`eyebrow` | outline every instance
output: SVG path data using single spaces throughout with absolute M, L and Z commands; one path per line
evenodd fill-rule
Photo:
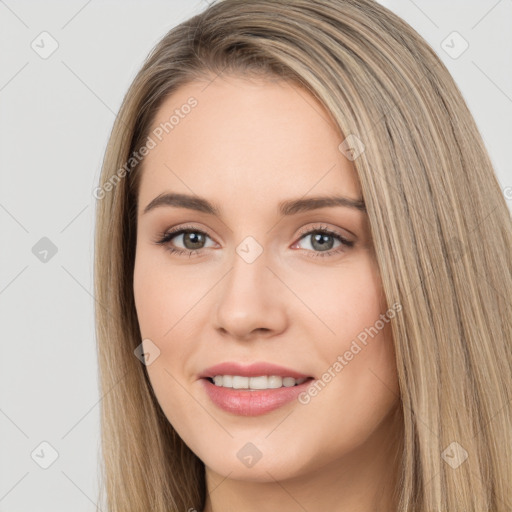
M 366 208 L 363 199 L 352 199 L 341 196 L 315 196 L 317 197 L 303 198 L 283 201 L 279 203 L 279 211 L 281 215 L 288 216 L 307 211 L 328 207 L 345 207 L 361 211 L 366 213 Z M 168 206 L 185 208 L 213 215 L 220 217 L 220 208 L 214 204 L 202 197 L 176 193 L 163 193 L 152 200 L 144 209 L 143 214 L 144 214 L 158 207 Z

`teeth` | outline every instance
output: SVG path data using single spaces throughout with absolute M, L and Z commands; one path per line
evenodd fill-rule
M 248 388 L 249 386 L 249 377 L 235 376 L 233 376 L 232 381 L 232 387 L 235 389 L 239 389 Z
M 296 379 L 292 377 L 270 376 L 264 376 L 250 377 L 226 375 L 215 375 L 213 379 L 215 386 L 238 389 L 264 390 L 265 389 L 276 389 L 282 387 L 290 387 L 301 384 L 308 379 L 304 378 Z

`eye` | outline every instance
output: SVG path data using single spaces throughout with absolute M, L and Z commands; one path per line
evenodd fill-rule
M 321 257 L 332 256 L 341 253 L 354 246 L 354 242 L 347 239 L 339 233 L 327 228 L 326 226 L 319 226 L 302 233 L 300 240 L 293 245 L 292 248 L 296 248 L 300 241 L 304 239 L 309 241 L 306 248 L 312 257 Z M 339 244 L 336 249 L 332 249 L 337 240 Z
M 182 226 L 167 231 L 156 240 L 155 243 L 165 246 L 168 251 L 180 255 L 184 255 L 188 253 L 189 257 L 198 254 L 203 249 L 207 238 L 211 238 L 207 233 L 194 227 Z M 184 248 L 176 247 L 170 243 L 174 240 L 176 240 L 184 246 Z
M 292 249 L 299 248 L 300 240 L 309 240 L 304 249 L 309 253 L 308 256 L 315 257 L 320 257 L 333 256 L 343 252 L 354 246 L 355 242 L 349 240 L 339 233 L 330 229 L 325 226 L 319 226 L 302 232 L 299 241 L 294 243 Z M 171 253 L 179 256 L 186 255 L 190 257 L 200 255 L 203 249 L 207 248 L 205 245 L 206 241 L 212 238 L 204 231 L 191 226 L 181 226 L 165 232 L 154 243 L 164 246 Z M 180 244 L 184 247 L 175 247 L 176 243 Z M 338 245 L 333 249 L 337 241 Z

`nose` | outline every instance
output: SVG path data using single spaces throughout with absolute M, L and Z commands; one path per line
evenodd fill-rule
M 278 278 L 274 269 L 270 270 L 266 250 L 254 261 L 250 263 L 235 253 L 231 269 L 219 285 L 215 318 L 215 328 L 225 336 L 229 335 L 239 340 L 249 340 L 254 338 L 271 337 L 284 331 L 288 323 L 286 303 L 287 299 L 286 288 Z

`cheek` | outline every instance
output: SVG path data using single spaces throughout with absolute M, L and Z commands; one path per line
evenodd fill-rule
M 165 263 L 165 259 L 156 258 L 151 251 L 140 248 L 137 253 L 135 262 L 133 284 L 135 305 L 142 337 L 169 342 L 182 322 L 187 322 L 189 314 L 194 314 L 191 310 L 205 292 L 207 283 L 201 283 L 192 275 L 183 273 L 178 270 L 173 270 L 171 266 Z
M 371 415 L 372 409 L 377 414 L 385 412 L 388 406 L 395 401 L 398 394 L 398 383 L 394 347 L 390 322 L 396 311 L 387 306 L 377 265 L 370 255 L 361 266 L 360 272 L 351 274 L 347 279 L 347 286 L 343 289 L 344 304 L 340 309 L 343 313 L 339 315 L 336 327 L 339 335 L 338 353 L 341 357 L 343 368 L 340 373 L 344 378 L 337 383 L 341 386 L 349 385 L 354 398 L 354 408 L 364 415 Z
M 329 349 L 324 348 L 322 354 L 325 360 L 325 371 L 301 398 L 300 422 L 304 428 L 306 440 L 303 444 L 309 446 L 307 456 L 318 463 L 333 460 L 341 454 L 349 453 L 373 439 L 369 446 L 377 453 L 390 438 L 389 428 L 380 426 L 386 424 L 390 414 L 399 405 L 399 388 L 394 355 L 393 342 L 388 324 L 376 333 L 370 329 L 365 344 L 356 338 L 340 336 L 336 346 Z M 286 442 L 285 435 L 274 442 Z
M 314 304 L 323 322 L 329 327 L 330 333 L 315 347 L 324 363 L 324 373 L 320 376 L 316 389 L 312 386 L 302 400 L 308 411 L 307 417 L 313 422 L 328 410 L 334 438 L 342 430 L 355 444 L 369 435 L 398 400 L 399 390 L 394 348 L 390 323 L 395 311 L 387 307 L 377 266 L 369 254 L 367 258 L 361 258 L 348 270 L 341 272 L 334 287 L 332 278 L 323 288 L 324 294 L 317 287 L 315 292 L 309 294 L 310 304 Z
M 367 328 L 375 324 L 380 314 L 386 311 L 386 303 L 377 266 L 370 253 L 361 252 L 348 260 L 338 267 L 327 272 L 323 269 L 317 272 L 300 272 L 308 277 L 299 279 L 295 276 L 290 275 L 288 279 L 294 283 L 294 292 L 308 307 L 312 315 L 306 315 L 310 321 L 306 329 L 316 329 L 316 338 L 323 341 L 322 346 L 328 350 L 336 346 L 341 349 L 345 342 L 356 337 Z
M 194 353 L 193 335 L 187 327 L 194 316 L 200 312 L 202 307 L 200 300 L 208 286 L 204 283 L 191 284 L 191 279 L 180 277 L 179 273 L 170 271 L 151 261 L 150 255 L 140 250 L 136 258 L 133 283 L 135 306 L 142 339 L 146 345 L 159 354 L 146 368 L 153 389 L 162 409 L 171 423 L 176 427 L 187 425 L 201 414 L 195 401 L 190 399 L 189 389 L 196 377 L 189 366 Z

